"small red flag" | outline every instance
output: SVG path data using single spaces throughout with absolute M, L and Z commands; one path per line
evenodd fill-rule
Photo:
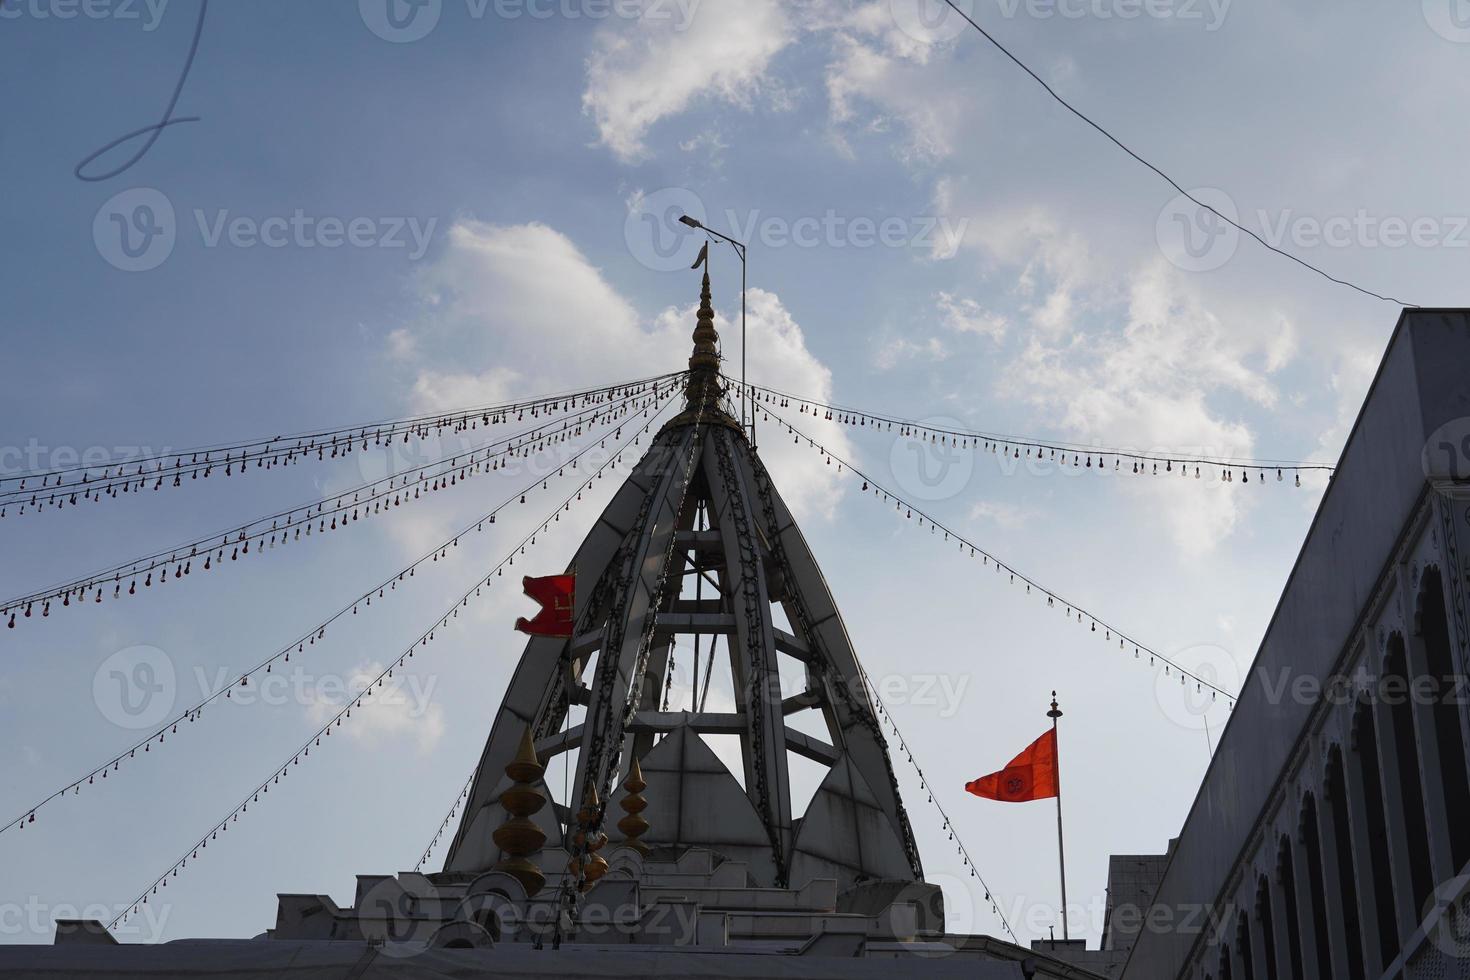
M 1000 771 L 983 776 L 966 784 L 967 791 L 980 797 L 1005 802 L 1025 802 L 1059 796 L 1056 736 L 1054 728 L 1038 738 Z
M 533 635 L 542 636 L 567 637 L 572 636 L 575 582 L 575 575 L 555 575 L 540 577 L 523 577 L 523 587 L 525 594 L 541 604 L 542 609 L 531 621 L 519 617 L 514 625 L 517 630 Z

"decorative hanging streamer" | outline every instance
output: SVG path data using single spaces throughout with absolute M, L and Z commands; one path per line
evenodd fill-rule
M 652 385 L 668 382 L 677 372 L 610 386 L 538 397 L 530 400 L 355 426 L 142 457 L 101 466 L 83 465 L 0 478 L 0 517 L 5 517 L 10 508 L 39 510 L 49 503 L 57 507 L 141 490 L 181 486 L 183 479 L 207 478 L 219 469 L 226 476 L 242 474 L 252 462 L 258 470 L 293 464 L 314 454 L 318 460 L 341 457 L 376 446 L 382 446 L 400 437 L 403 443 L 449 432 L 459 434 L 507 422 L 513 417 L 521 422 L 528 412 L 533 418 L 630 397 Z
M 1120 650 L 1133 649 L 1135 659 L 1148 652 L 1151 666 L 1157 661 L 1180 676 L 1181 685 L 1186 683 L 1186 678 L 1196 684 L 1198 694 L 1208 690 L 1212 699 L 1222 698 L 1228 708 L 1233 709 L 1237 697 L 1110 625 L 1105 621 L 1043 586 L 977 545 L 880 484 L 874 479 L 805 434 L 775 412 L 768 412 L 799 443 L 803 440 L 830 462 L 836 460 L 839 472 L 844 468 L 863 481 L 863 489 L 892 502 L 910 520 L 917 515 L 920 528 L 928 521 L 931 533 L 942 531 L 946 542 L 953 538 L 962 552 L 968 549 L 970 558 L 981 557 L 984 564 L 994 564 L 997 573 L 1007 573 L 1011 584 L 1022 583 L 1028 595 L 1033 589 L 1046 597 L 1048 606 L 1065 608 L 1069 620 L 1075 614 L 1076 621 L 1091 623 L 1091 633 L 1103 632 L 1105 640 L 1110 642 L 1116 637 Z
M 857 664 L 864 683 L 871 695 L 881 718 L 890 726 L 902 752 L 917 775 L 930 803 L 937 809 L 942 820 L 942 829 L 948 832 L 950 840 L 955 843 L 964 865 L 984 889 L 984 897 L 990 903 L 991 909 L 1013 941 L 1018 942 L 989 886 L 970 856 L 963 842 L 914 756 L 912 751 L 886 707 L 876 694 L 877 688 L 872 682 L 862 665 Z
M 134 759 L 138 750 L 149 752 L 152 743 L 163 744 L 167 735 L 177 735 L 179 723 L 196 721 L 206 706 L 222 697 L 228 699 L 235 688 L 248 686 L 249 679 L 259 673 L 269 673 L 277 661 L 289 662 L 292 653 L 302 654 L 325 636 L 327 628 L 341 618 L 371 605 L 374 597 L 381 599 L 400 582 L 411 577 L 418 566 L 447 556 L 449 550 L 457 547 L 461 537 L 481 532 L 486 525 L 493 525 L 499 513 L 546 484 L 539 478 L 507 499 L 395 574 L 369 590 L 266 659 L 155 730 L 149 735 L 81 777 L 55 791 L 0 828 L 0 834 L 35 822 L 35 815 L 43 807 L 69 793 L 78 794 L 82 788 L 119 771 L 122 762 Z M 547 530 L 628 448 L 629 443 L 625 443 L 567 497 L 540 526 L 541 531 Z M 668 396 L 678 389 L 675 385 L 665 391 L 663 404 L 634 435 L 633 446 L 668 406 Z M 605 443 L 606 436 L 580 450 L 563 468 L 575 469 L 577 461 L 594 447 Z M 624 439 L 620 426 L 611 436 L 618 441 Z M 519 553 L 525 553 L 523 540 Z M 501 576 L 498 566 L 494 575 Z M 514 552 L 509 563 L 514 563 Z
M 1133 474 L 1144 475 L 1177 474 L 1198 479 L 1206 472 L 1219 468 L 1221 481 L 1266 484 L 1274 473 L 1275 482 L 1284 482 L 1287 473 L 1293 474 L 1294 485 L 1300 488 L 1302 472 L 1322 472 L 1330 475 L 1335 471 L 1331 465 L 1292 461 L 1164 454 L 1038 440 L 1032 437 L 936 427 L 917 421 L 834 405 L 754 384 L 746 387 L 758 410 L 774 416 L 769 406 L 787 407 L 797 403 L 801 413 L 858 428 L 869 427 L 891 433 L 897 425 L 899 434 L 956 448 L 983 451 L 1010 457 L 1043 460 L 1082 469 L 1121 471 L 1125 463 Z
M 309 757 L 311 748 L 320 746 L 321 737 L 329 737 L 332 727 L 340 727 L 343 720 L 349 718 L 352 707 L 361 707 L 362 700 L 410 658 L 419 647 L 425 647 L 435 639 L 436 631 L 447 627 L 471 598 L 481 595 L 481 589 L 503 575 L 504 568 L 514 564 L 515 557 L 523 555 L 528 544 L 534 545 L 536 536 L 548 530 L 559 518 L 561 511 L 592 485 L 636 441 L 622 446 L 554 510 L 553 514 L 527 535 L 495 566 L 449 607 L 449 611 L 442 616 L 381 673 L 350 698 L 341 710 L 324 724 L 219 822 L 204 835 L 106 926 L 110 930 L 141 909 L 144 904 L 173 878 L 213 840 L 248 811 L 248 804 L 255 802 L 304 758 Z M 656 413 L 639 431 L 639 435 L 648 430 L 661 413 Z
M 609 425 L 668 396 L 678 385 L 677 378 L 613 404 L 590 409 L 562 421 L 560 429 L 550 423 L 471 451 L 430 463 L 411 476 L 395 474 L 297 508 L 262 517 L 225 532 L 213 534 L 175 548 L 133 560 L 47 590 L 17 597 L 0 605 L 0 617 L 10 629 L 33 615 L 48 618 L 56 601 L 63 607 L 101 602 L 105 594 L 117 599 L 153 585 L 190 574 L 197 559 L 203 571 L 249 555 L 253 543 L 256 553 L 306 537 L 337 530 L 419 499 L 424 494 L 446 489 L 472 477 L 497 472 L 501 456 L 525 456 L 584 434 L 584 429 L 597 424 Z
M 419 872 L 429 859 L 458 812 L 460 806 L 464 803 L 470 792 L 478 767 L 470 772 L 470 774 L 459 794 L 413 868 L 414 872 Z

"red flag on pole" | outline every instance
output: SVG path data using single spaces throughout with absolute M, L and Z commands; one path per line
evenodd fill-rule
M 531 621 L 519 617 L 514 625 L 517 630 L 536 636 L 568 637 L 572 636 L 575 582 L 575 575 L 554 575 L 541 577 L 523 577 L 523 587 L 525 594 L 541 604 L 542 609 Z
M 980 797 L 1005 802 L 1023 802 L 1056 797 L 1059 793 L 1056 732 L 1053 728 L 1037 739 L 1000 771 L 983 776 L 966 784 L 967 791 Z

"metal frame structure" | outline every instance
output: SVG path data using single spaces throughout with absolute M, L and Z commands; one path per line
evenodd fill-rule
M 666 425 L 584 540 L 567 570 L 578 577 L 573 637 L 533 637 L 527 644 L 495 720 L 459 827 L 446 859 L 445 871 L 487 871 L 501 857 L 490 835 L 505 818 L 498 797 L 509 784 L 503 773 L 528 725 L 542 763 L 574 751 L 576 779 L 570 798 L 541 816 L 551 840 L 572 847 L 574 801 L 586 800 L 591 789 L 605 803 L 636 757 L 642 765 L 652 828 L 643 839 L 653 845 L 706 847 L 747 863 L 755 884 L 798 888 L 814 878 L 835 878 L 841 888 L 867 879 L 921 879 L 920 861 L 872 699 L 831 592 L 804 538 L 740 425 L 724 410 L 706 272 L 685 411 Z M 734 698 L 733 711 L 662 711 L 665 680 L 676 639 L 708 637 L 724 637 Z M 789 759 L 792 753 L 828 767 L 804 814 L 793 813 Z M 730 735 L 738 737 L 744 780 L 737 782 L 701 736 Z M 782 657 L 800 665 L 806 687 L 792 696 L 782 696 Z M 804 712 L 817 712 L 825 724 L 825 740 L 798 730 L 787 721 Z M 567 727 L 573 706 L 584 707 L 582 722 Z M 777 626 L 777 605 L 791 630 Z

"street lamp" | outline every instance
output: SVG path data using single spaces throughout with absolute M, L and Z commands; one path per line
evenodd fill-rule
M 691 228 L 703 231 L 731 244 L 742 264 L 741 309 L 741 393 L 740 404 L 742 429 L 746 426 L 746 402 L 747 396 L 746 373 L 746 298 L 747 260 L 745 244 L 734 239 L 729 236 L 709 228 L 696 219 L 686 214 L 678 218 L 679 222 Z M 749 422 L 749 432 L 752 449 L 756 446 L 755 431 L 755 414 L 752 406 Z

